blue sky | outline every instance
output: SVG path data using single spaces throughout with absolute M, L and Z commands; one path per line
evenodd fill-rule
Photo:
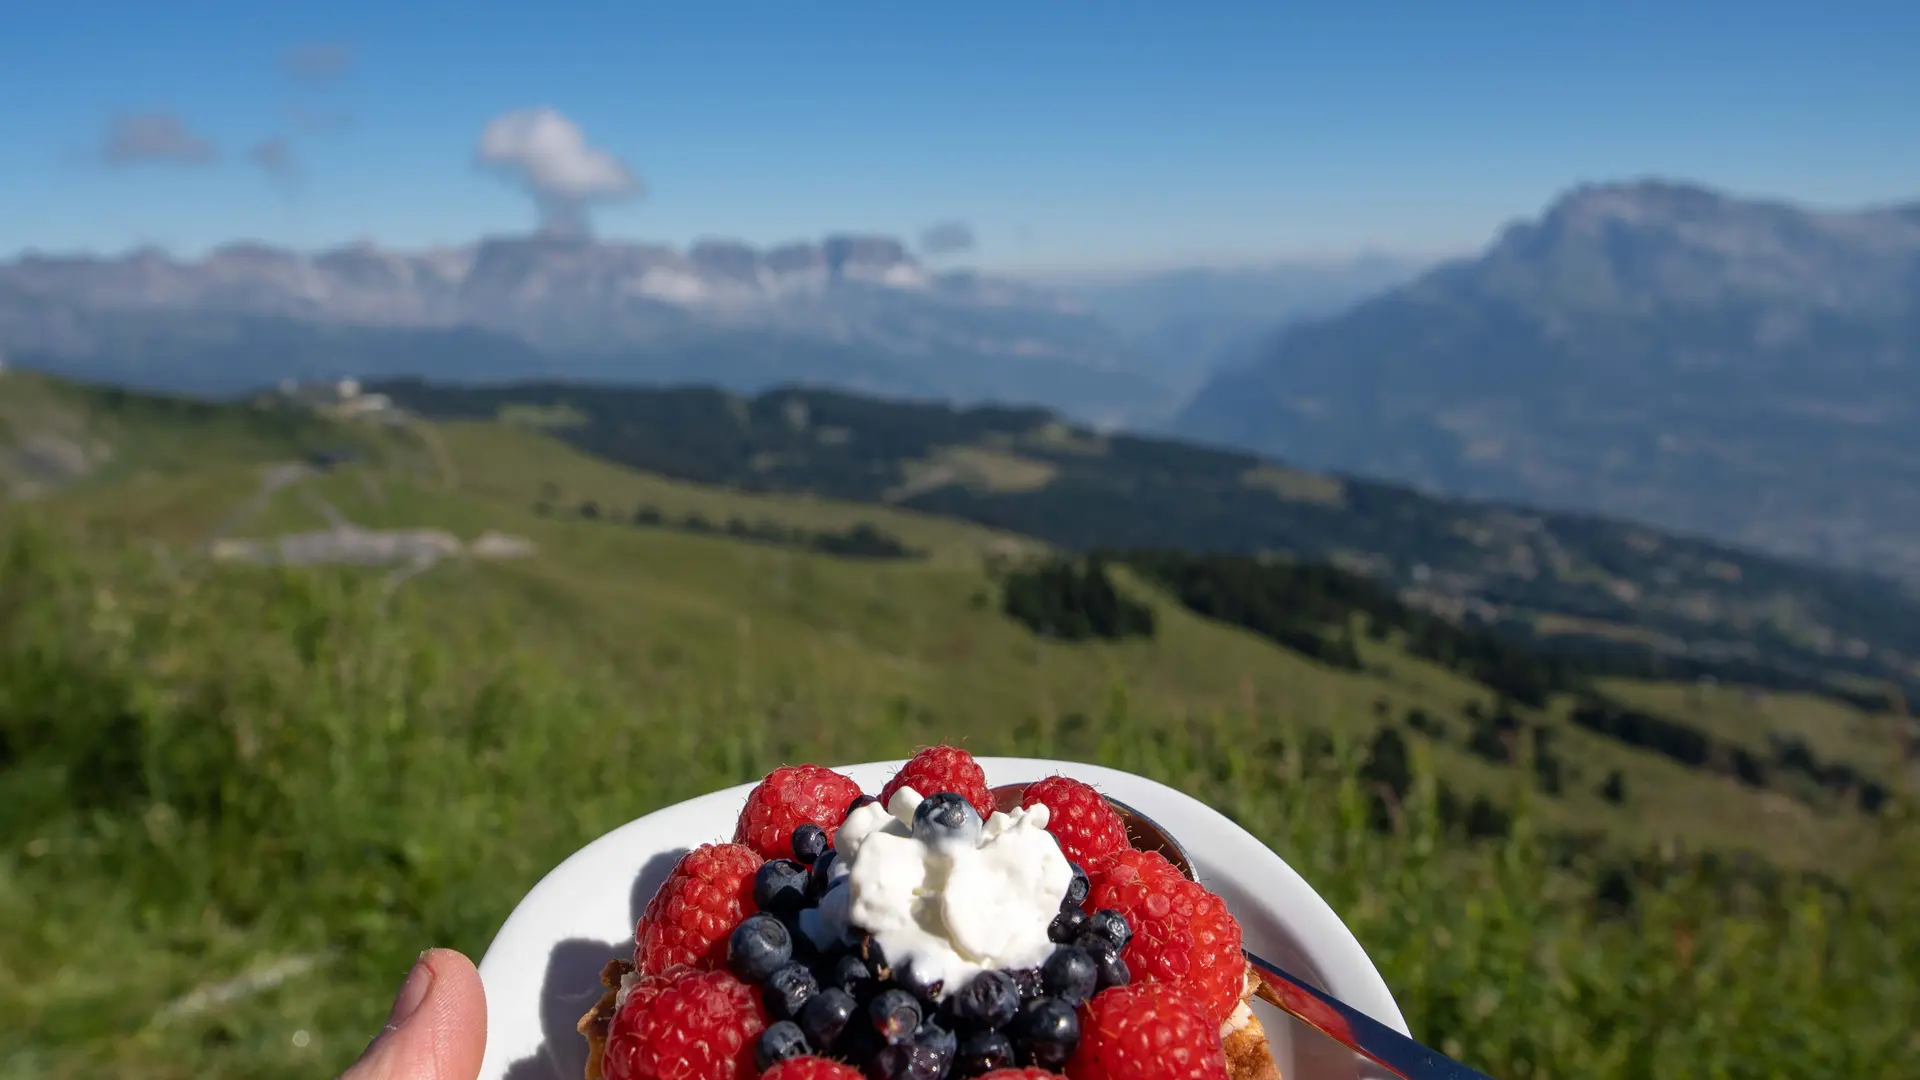
M 240 237 L 313 248 L 363 237 L 410 248 L 532 228 L 534 202 L 474 165 L 479 132 L 499 113 L 539 105 L 558 110 L 640 177 L 646 196 L 593 213 L 601 235 L 680 243 L 711 235 L 768 243 L 848 229 L 910 236 L 943 219 L 970 223 L 979 243 L 963 260 L 1008 269 L 1131 267 L 1381 250 L 1429 253 L 1468 250 L 1578 181 L 1660 175 L 1836 206 L 1920 196 L 1920 4 L 1255 3 L 682 4 L 220 3 L 14 0 L 0 35 L 0 251 L 117 251 L 147 242 L 189 253 Z M 100 157 L 113 116 L 159 111 L 173 114 L 216 155 L 205 164 L 105 164 Z M 332 78 L 300 80 L 283 68 L 287 50 L 320 42 L 349 45 L 352 62 Z M 298 181 L 276 181 L 247 158 L 249 146 L 282 138 Z M 345 121 L 308 132 L 297 118 Z

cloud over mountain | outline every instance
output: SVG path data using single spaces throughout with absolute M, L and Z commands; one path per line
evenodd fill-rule
M 482 132 L 476 152 L 478 163 L 525 190 L 537 203 L 546 232 L 576 234 L 587 232 L 587 212 L 591 205 L 636 197 L 642 192 L 638 177 L 626 164 L 604 150 L 589 144 L 579 125 L 552 108 L 540 107 L 510 111 L 491 120 Z

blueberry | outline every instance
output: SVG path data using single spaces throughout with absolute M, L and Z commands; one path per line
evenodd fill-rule
M 795 1019 L 806 1002 L 819 992 L 819 984 L 813 972 L 803 964 L 791 963 L 771 973 L 763 987 L 763 998 L 768 1011 L 776 1020 Z
M 915 1045 L 932 1049 L 938 1058 L 940 1075 L 945 1075 L 949 1070 L 957 1054 L 957 1037 L 954 1032 L 940 1025 L 932 1019 L 924 1020 L 914 1033 L 912 1041 Z
M 816 948 L 814 958 L 818 974 L 829 972 L 842 956 L 848 955 L 850 947 L 838 939 L 833 939 L 823 948 Z
M 1088 916 L 1077 907 L 1068 907 L 1062 909 L 1050 923 L 1048 933 L 1050 940 L 1058 944 L 1069 944 L 1082 932 L 1088 921 Z
M 979 1077 L 996 1070 L 1011 1067 L 1014 1061 L 1014 1048 L 1007 1036 L 999 1031 L 983 1031 L 970 1035 L 959 1043 L 953 1073 L 962 1078 Z
M 769 1026 L 761 1034 L 755 1046 L 755 1056 L 756 1068 L 763 1072 L 778 1062 L 808 1054 L 810 1050 L 807 1040 L 799 1026 L 791 1021 L 780 1021 Z
M 1110 986 L 1125 985 L 1130 981 L 1130 971 L 1121 956 L 1121 951 L 1103 936 L 1089 931 L 1082 934 L 1075 942 L 1075 947 L 1085 952 L 1092 960 L 1099 973 L 1099 988 L 1104 989 Z
M 825 829 L 815 823 L 807 822 L 796 827 L 792 836 L 791 846 L 795 860 L 801 864 L 811 866 L 829 847 Z
M 977 1029 L 990 1030 L 1004 1027 L 1018 1011 L 1020 1000 L 1018 987 L 1013 976 L 1003 971 L 989 971 L 981 972 L 951 998 L 954 1013 L 959 1018 Z
M 943 1080 L 944 1064 L 934 1049 L 909 1042 L 884 1046 L 868 1061 L 865 1071 L 870 1080 Z
M 1066 894 L 1062 902 L 1062 909 L 1080 909 L 1084 904 L 1090 891 L 1090 880 L 1085 870 L 1078 863 L 1070 863 L 1072 877 Z
M 884 1038 L 869 1025 L 856 1020 L 848 1025 L 832 1052 L 833 1056 L 858 1068 L 870 1070 L 874 1068 L 876 1055 L 889 1045 Z
M 972 847 L 978 844 L 982 826 L 979 814 L 963 796 L 950 792 L 939 792 L 926 797 L 915 810 L 912 832 L 914 838 L 934 847 Z
M 868 967 L 857 955 L 847 954 L 837 960 L 825 980 L 827 985 L 841 989 L 852 995 L 865 996 L 877 981 Z
M 1042 993 L 1041 984 L 1041 969 L 1036 968 L 1016 969 L 1007 973 L 1013 978 L 1020 998 L 1024 1001 L 1038 996 Z
M 1118 955 L 1119 950 L 1108 938 L 1088 930 L 1083 932 L 1073 941 L 1073 946 L 1087 952 L 1098 964 L 1108 954 Z
M 851 814 L 854 811 L 860 809 L 865 806 L 877 803 L 879 800 L 875 797 L 864 793 L 855 797 L 850 803 L 847 808 L 847 814 Z
M 923 1016 L 921 1003 L 915 996 L 904 990 L 895 988 L 882 991 L 868 1005 L 868 1015 L 873 1027 L 890 1043 L 897 1043 L 909 1038 L 922 1022 Z
M 800 928 L 799 911 L 779 914 L 779 919 L 788 931 L 792 949 L 792 961 L 812 966 L 818 963 L 820 956 L 820 951 L 809 936 Z
M 1077 1014 L 1072 1007 L 1055 998 L 1040 997 L 1025 1002 L 1009 1030 L 1019 1063 L 1023 1066 L 1057 1071 L 1072 1055 L 1080 1040 L 1080 1029 Z
M 1094 959 L 1084 950 L 1075 946 L 1066 946 L 1055 950 L 1042 967 L 1042 987 L 1045 994 L 1076 1007 L 1088 1000 L 1096 991 L 1098 980 L 1098 967 Z
M 838 987 L 829 986 L 806 1000 L 800 1008 L 796 1019 L 800 1028 L 811 1045 L 824 1051 L 833 1049 L 859 1006 L 851 993 Z
M 755 874 L 752 893 L 755 904 L 760 911 L 778 914 L 785 914 L 797 911 L 805 904 L 809 882 L 809 870 L 795 860 L 775 859 L 764 862 Z
M 811 897 L 816 899 L 824 895 L 832 883 L 830 877 L 830 872 L 837 860 L 837 852 L 833 849 L 829 849 L 812 863 L 808 880 L 808 892 Z
M 893 974 L 896 985 L 912 993 L 924 1002 L 930 1003 L 938 1001 L 944 988 L 944 979 L 938 978 L 923 981 L 910 963 L 894 970 Z
M 1086 929 L 1107 939 L 1118 949 L 1124 949 L 1131 939 L 1132 930 L 1125 916 L 1119 911 L 1104 907 L 1088 917 Z
M 732 933 L 728 942 L 728 963 L 736 975 L 750 983 L 759 983 L 790 962 L 792 955 L 792 940 L 788 929 L 777 917 L 758 912 L 744 920 Z

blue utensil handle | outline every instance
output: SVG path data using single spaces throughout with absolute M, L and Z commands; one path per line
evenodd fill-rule
M 1260 995 L 1262 999 L 1404 1080 L 1492 1080 L 1487 1075 L 1468 1067 L 1432 1049 L 1294 977 L 1276 965 L 1248 952 L 1246 956 L 1261 981 Z

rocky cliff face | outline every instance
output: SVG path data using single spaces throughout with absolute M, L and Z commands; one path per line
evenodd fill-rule
M 1447 491 L 1618 515 L 1788 554 L 1920 576 L 1920 250 L 1920 205 L 1836 213 L 1735 198 L 1693 186 L 1646 182 L 1577 188 L 1536 219 L 1511 226 L 1479 257 L 1448 264 L 1338 317 L 1297 327 L 1272 340 L 1254 363 L 1221 375 L 1197 396 L 1178 424 L 1187 433 L 1316 466 L 1366 472 Z

